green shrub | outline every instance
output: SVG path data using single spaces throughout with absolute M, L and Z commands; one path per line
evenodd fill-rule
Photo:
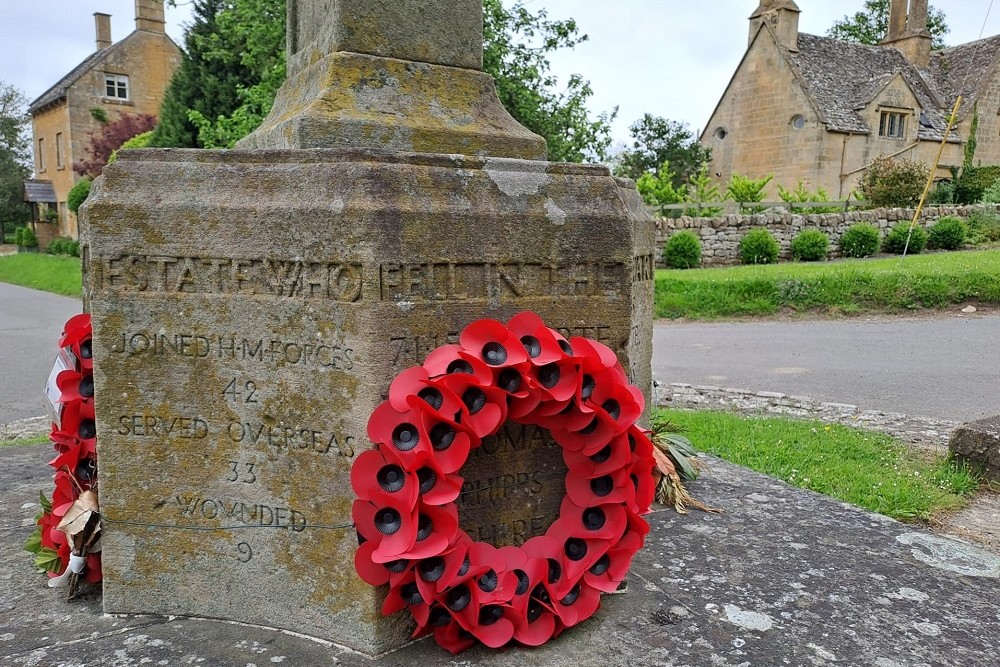
M 954 203 L 955 199 L 955 191 L 954 182 L 945 180 L 937 182 L 928 197 L 928 202 L 932 204 L 943 205 L 949 205 Z
M 842 235 L 840 241 L 841 253 L 846 257 L 856 258 L 873 256 L 879 252 L 881 237 L 879 230 L 871 224 L 865 223 L 860 223 L 850 226 Z
M 904 207 L 915 206 L 918 202 L 925 186 L 929 173 L 929 169 L 926 164 L 910 160 L 894 160 L 888 157 L 880 156 L 873 161 L 864 172 L 859 183 L 859 190 L 870 207 Z
M 806 229 L 795 236 L 791 242 L 791 251 L 793 259 L 800 261 L 820 261 L 826 259 L 829 243 L 828 235 L 818 230 L 810 229 Z
M 826 190 L 819 186 L 815 192 L 809 191 L 805 186 L 803 181 L 800 179 L 795 190 L 788 190 L 784 188 L 779 184 L 777 187 L 779 196 L 782 201 L 789 203 L 818 202 L 824 202 L 831 201 Z M 837 212 L 841 210 L 840 206 L 794 207 L 789 207 L 793 213 L 807 214 L 814 213 L 822 213 Z
M 149 147 L 150 140 L 153 134 L 153 130 L 136 135 L 127 140 L 117 149 L 113 150 L 109 156 L 107 164 L 113 164 L 117 159 L 118 151 L 125 149 L 136 149 Z
M 918 225 L 914 226 L 911 233 L 910 228 L 911 222 L 901 221 L 891 228 L 883 244 L 883 250 L 888 253 L 903 254 L 905 249 L 908 254 L 920 254 L 926 246 L 928 238 L 928 232 Z
M 979 209 L 971 212 L 968 217 L 967 222 L 969 232 L 967 240 L 973 244 L 978 244 L 996 242 L 1000 241 L 1000 216 L 995 211 L 986 209 Z
M 989 166 L 969 167 L 963 168 L 961 175 L 955 183 L 955 201 L 959 204 L 973 204 L 982 200 L 984 192 L 995 182 L 1000 178 L 1000 165 L 991 165 Z
M 15 235 L 15 243 L 19 246 L 27 248 L 34 248 L 38 246 L 38 241 L 35 232 L 29 227 L 24 227 L 19 229 L 18 229 Z
M 773 179 L 773 174 L 760 179 L 754 179 L 733 173 L 727 187 L 727 198 L 734 200 L 740 205 L 741 212 L 750 213 L 762 210 L 762 207 L 746 206 L 746 204 L 764 201 L 764 190 L 769 182 Z
M 968 236 L 968 228 L 963 220 L 955 216 L 946 216 L 938 220 L 928 231 L 928 247 L 947 250 L 955 250 L 962 246 Z
M 743 264 L 768 264 L 776 262 L 779 254 L 780 246 L 772 234 L 767 229 L 760 228 L 749 231 L 739 243 L 739 256 Z
M 663 251 L 663 260 L 669 268 L 683 269 L 694 268 L 701 263 L 701 242 L 697 235 L 690 231 L 686 230 L 672 235 L 665 245 Z
M 991 184 L 983 193 L 981 199 L 980 198 L 981 203 L 994 203 L 992 204 L 1000 203 L 1000 178 Z
M 67 255 L 78 256 L 79 250 L 79 242 L 69 237 L 56 237 L 48 244 L 47 252 L 54 255 Z
M 80 207 L 89 195 L 92 183 L 90 178 L 86 177 L 76 183 L 70 190 L 67 195 L 67 207 L 73 214 L 77 214 Z

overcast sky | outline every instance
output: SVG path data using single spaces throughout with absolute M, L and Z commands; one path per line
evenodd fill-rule
M 620 108 L 614 127 L 615 140 L 628 140 L 628 125 L 647 112 L 688 123 L 694 131 L 704 126 L 746 48 L 748 17 L 758 5 L 758 0 L 525 0 L 531 10 L 547 9 L 551 18 L 574 18 L 591 39 L 574 50 L 553 55 L 553 67 L 563 80 L 577 72 L 590 81 L 594 91 L 590 109 L 597 112 Z M 95 49 L 93 12 L 111 13 L 113 38 L 116 42 L 134 29 L 134 0 L 0 0 L 0 80 L 22 89 L 30 100 L 39 96 Z M 933 5 L 945 12 L 951 31 L 946 40 L 949 45 L 978 39 L 991 0 L 937 0 Z M 823 35 L 834 20 L 863 9 L 864 0 L 797 0 L 801 10 L 799 31 Z M 168 33 L 181 45 L 184 25 L 189 19 L 189 7 L 167 8 Z M 1000 5 L 986 19 L 984 37 L 1000 33 Z

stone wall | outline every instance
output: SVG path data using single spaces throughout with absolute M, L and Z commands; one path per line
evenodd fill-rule
M 738 245 L 743 236 L 753 228 L 765 227 L 771 231 L 781 246 L 781 260 L 791 260 L 790 242 L 803 229 L 817 229 L 827 234 L 830 240 L 829 257 L 840 257 L 839 241 L 842 233 L 856 223 L 870 223 L 885 233 L 898 222 L 912 220 L 914 209 L 880 209 L 820 214 L 799 214 L 780 209 L 754 214 L 729 214 L 711 218 L 696 218 L 684 216 L 677 218 L 656 218 L 657 265 L 663 267 L 662 249 L 667 240 L 677 231 L 691 230 L 700 237 L 702 244 L 702 266 L 739 264 Z M 924 208 L 920 223 L 926 228 L 945 216 L 968 217 L 969 213 L 982 206 L 943 206 Z

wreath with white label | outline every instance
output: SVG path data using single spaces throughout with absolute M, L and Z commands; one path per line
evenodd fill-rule
M 368 434 L 375 447 L 357 458 L 350 477 L 357 497 L 352 512 L 360 543 L 354 562 L 359 576 L 370 585 L 390 585 L 382 610 L 386 616 L 408 608 L 417 624 L 414 637 L 433 633 L 438 643 L 455 654 L 479 642 L 494 648 L 515 642 L 535 647 L 595 614 L 602 592 L 616 591 L 649 530 L 641 515 L 648 512 L 654 495 L 653 448 L 647 433 L 635 424 L 645 408 L 642 392 L 630 384 L 614 352 L 601 343 L 581 337 L 566 339 L 532 312 L 522 312 L 505 324 L 494 320 L 476 320 L 461 332 L 458 345 L 445 345 L 430 352 L 423 364 L 400 373 L 391 383 L 389 397 L 369 416 Z M 460 528 L 456 502 L 464 482 L 459 474 L 470 452 L 508 420 L 545 427 L 561 447 L 568 470 L 559 518 L 544 533 L 519 546 L 497 547 L 473 540 Z

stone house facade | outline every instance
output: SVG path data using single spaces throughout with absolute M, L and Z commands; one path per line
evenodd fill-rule
M 87 148 L 93 134 L 99 131 L 102 116 L 111 121 L 123 113 L 157 115 L 168 84 L 181 58 L 180 49 L 165 32 L 164 0 L 135 0 L 135 30 L 117 43 L 111 42 L 111 16 L 95 12 L 96 50 L 28 106 L 32 121 L 35 158 L 35 179 L 52 182 L 57 201 L 59 235 L 76 238 L 78 234 L 76 216 L 67 210 L 66 195 L 79 178 L 72 167 Z
M 799 8 L 793 0 L 763 0 L 750 18 L 749 46 L 699 140 L 713 152 L 712 172 L 724 183 L 735 173 L 755 178 L 773 175 L 770 194 L 775 195 L 777 184 L 793 189 L 801 178 L 811 190 L 821 186 L 834 199 L 846 199 L 854 190 L 863 171 L 875 158 L 885 155 L 933 164 L 947 126 L 947 120 L 958 95 L 963 96 L 956 124 L 948 136 L 936 178 L 950 178 L 950 167 L 961 165 L 974 114 L 978 113 L 976 164 L 1000 164 L 1000 36 L 931 52 L 931 38 L 926 28 L 927 0 L 891 0 L 889 34 L 880 46 L 855 44 L 798 32 Z

